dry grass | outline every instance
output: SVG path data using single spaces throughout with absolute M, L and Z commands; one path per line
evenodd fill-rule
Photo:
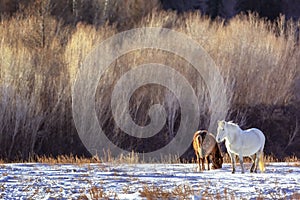
M 158 160 L 157 158 L 150 159 L 146 162 L 141 154 L 133 152 L 134 151 L 127 153 L 123 153 L 115 157 L 111 155 L 110 151 L 108 150 L 104 152 L 104 156 L 102 157 L 98 157 L 98 155 L 96 155 L 92 157 L 88 157 L 73 155 L 72 154 L 68 155 L 48 156 L 31 155 L 28 160 L 14 160 L 9 162 L 16 163 L 33 163 L 33 162 L 49 164 L 81 164 L 98 163 L 102 163 L 125 164 L 134 164 L 155 163 L 172 164 L 176 163 L 180 163 L 180 161 L 179 156 L 170 155 L 161 157 L 162 158 Z M 8 163 L 6 160 L 0 160 L 0 164 L 3 164 Z
M 178 156 L 171 155 L 163 157 L 159 160 L 155 159 L 144 161 L 143 156 L 138 153 L 133 152 L 127 153 L 128 154 L 123 153 L 116 157 L 112 156 L 109 150 L 104 152 L 104 157 L 98 157 L 97 155 L 91 158 L 74 156 L 75 155 L 61 155 L 56 157 L 38 156 L 34 156 L 28 161 L 24 162 L 34 162 L 54 164 L 74 164 L 97 163 L 103 163 L 126 164 L 136 164 L 153 163 L 174 164 L 178 163 L 182 163 Z M 299 166 L 299 159 L 295 156 L 290 156 L 285 158 L 281 160 L 277 159 L 274 155 L 265 155 L 264 160 L 265 164 L 277 162 L 283 162 L 290 163 L 294 166 Z M 231 163 L 229 155 L 225 154 L 223 158 L 223 163 Z M 244 159 L 244 163 L 251 163 L 251 159 L 246 157 Z M 0 159 L 0 165 L 6 162 Z M 238 157 L 236 157 L 237 163 L 238 165 Z M 193 159 L 192 163 L 197 163 Z
M 289 198 L 292 199 L 300 199 L 300 193 L 295 193 Z
M 185 185 L 181 185 L 177 186 L 173 189 L 171 191 L 167 190 L 165 190 L 161 187 L 155 186 L 144 185 L 142 190 L 140 191 L 139 192 L 141 197 L 144 197 L 149 200 L 152 199 L 170 199 L 174 198 L 187 199 L 192 195 L 194 195 L 194 189 L 189 186 Z
M 141 160 L 139 155 L 136 153 L 132 151 L 132 152 L 125 154 L 126 153 L 121 153 L 119 156 L 115 157 L 112 156 L 110 151 L 108 150 L 104 152 L 104 157 L 100 158 L 101 162 L 114 163 L 125 163 L 130 164 L 143 163 L 143 160 Z
M 57 164 L 79 164 L 100 163 L 126 164 L 133 164 L 158 163 L 167 164 L 186 163 L 190 163 L 189 161 L 182 161 L 178 155 L 169 155 L 163 156 L 159 159 L 155 158 L 146 160 L 144 160 L 143 155 L 135 152 L 134 151 L 126 153 L 122 153 L 117 156 L 112 156 L 111 151 L 107 150 L 103 153 L 104 157 L 98 157 L 98 155 L 91 157 L 87 157 L 74 155 L 70 154 L 68 155 L 48 156 L 44 156 L 34 155 L 30 156 L 28 160 L 15 160 L 11 162 L 16 163 L 21 163 L 19 162 L 27 163 L 38 162 L 36 163 Z M 264 161 L 267 166 L 270 163 L 279 162 L 283 162 L 290 163 L 294 166 L 299 166 L 299 159 L 295 156 L 288 156 L 283 159 L 279 159 L 272 155 L 264 155 Z M 223 155 L 223 163 L 232 163 L 229 156 L 227 153 Z M 244 163 L 251 163 L 251 159 L 247 157 L 244 157 Z M 0 159 L 0 164 L 4 164 L 7 163 L 7 160 Z M 192 163 L 196 163 L 195 159 L 190 161 Z M 237 164 L 239 164 L 237 156 Z
M 37 156 L 36 156 L 28 161 L 30 162 L 34 162 L 52 164 L 81 164 L 96 163 L 100 163 L 100 159 L 96 156 L 92 157 L 93 158 L 80 157 L 72 155 L 61 155 L 56 157 L 55 157 Z
M 112 192 L 106 192 L 100 187 L 94 187 L 96 186 L 92 187 L 89 191 L 89 193 L 92 199 L 118 199 L 118 195 L 116 193 Z
M 111 151 L 107 150 L 103 153 L 104 156 L 99 158 L 101 162 L 105 163 L 128 164 L 134 164 L 153 163 L 161 163 L 168 164 L 179 163 L 181 162 L 178 155 L 167 155 L 161 156 L 161 158 L 160 159 L 156 158 L 151 159 L 151 158 L 146 160 L 144 159 L 143 154 L 137 153 L 133 151 L 126 153 L 121 153 L 120 155 L 116 156 L 112 156 Z
M 26 160 L 20 159 L 22 160 L 13 160 L 9 161 L 5 160 L 0 160 L 0 164 L 11 163 L 41 163 L 54 165 L 57 164 L 73 164 L 77 165 L 95 163 L 101 163 L 101 161 L 98 157 L 97 155 L 92 157 L 83 157 L 85 156 L 80 157 L 76 155 L 71 155 L 60 155 L 53 157 L 55 156 L 41 156 L 35 155 L 31 156 Z
M 148 200 L 157 199 L 190 199 L 194 195 L 201 196 L 202 199 L 236 199 L 234 192 L 229 190 L 225 188 L 222 193 L 218 192 L 213 194 L 208 191 L 208 188 L 200 193 L 192 188 L 191 186 L 187 185 L 182 185 L 176 186 L 172 189 L 165 189 L 162 187 L 151 185 L 144 185 L 142 189 L 138 191 L 140 192 L 140 197 L 144 198 Z M 97 187 L 93 186 L 89 191 L 89 196 L 93 199 L 119 199 L 117 194 L 113 192 L 106 191 L 101 187 Z M 264 199 L 268 197 L 260 192 L 262 191 L 256 191 L 260 195 L 256 198 L 260 199 Z M 273 198 L 281 198 L 283 197 L 275 192 L 269 195 Z M 292 199 L 296 199 L 300 196 L 298 193 L 294 193 L 291 197 Z M 79 199 L 88 199 L 87 195 L 82 195 Z M 202 188 L 209 187 L 207 184 L 206 186 Z

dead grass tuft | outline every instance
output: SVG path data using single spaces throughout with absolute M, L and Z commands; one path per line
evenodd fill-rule
M 149 200 L 152 199 L 169 199 L 173 196 L 172 195 L 169 191 L 165 191 L 160 187 L 155 186 L 151 186 L 146 185 L 142 187 L 144 188 L 142 189 L 144 190 L 140 191 L 140 196 L 143 197 L 144 197 Z
M 71 154 L 72 155 L 60 155 L 56 157 L 42 156 L 35 156 L 31 158 L 30 158 L 28 162 L 34 162 L 50 164 L 82 164 L 95 163 L 99 163 L 100 161 L 100 160 L 97 155 L 91 158 L 81 157 L 75 155 L 75 156 Z
M 176 186 L 173 190 L 169 191 L 170 190 L 165 190 L 161 187 L 156 186 L 152 185 L 153 186 L 144 185 L 142 190 L 140 192 L 139 190 L 140 194 L 141 197 L 145 197 L 147 199 L 169 199 L 176 198 L 183 199 L 187 199 L 192 195 L 194 194 L 194 191 L 190 186 L 186 185 L 182 185 Z
M 99 187 L 93 186 L 89 191 L 89 193 L 92 199 L 119 199 L 117 194 L 114 192 L 110 192 L 112 191 L 108 192 L 104 191 L 105 190 L 101 187 Z

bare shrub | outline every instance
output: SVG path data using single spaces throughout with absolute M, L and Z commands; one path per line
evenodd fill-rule
M 210 94 L 203 79 L 189 63 L 177 56 L 156 49 L 137 50 L 122 56 L 115 61 L 100 79 L 95 98 L 95 103 L 100 124 L 109 138 L 123 149 L 136 152 L 149 151 L 162 147 L 174 138 L 180 122 L 181 116 L 178 100 L 169 90 L 153 85 L 147 85 L 140 88 L 135 92 L 130 101 L 130 114 L 136 124 L 143 125 L 149 123 L 148 109 L 157 102 L 165 107 L 167 114 L 167 123 L 156 137 L 154 142 L 136 139 L 130 140 L 115 124 L 110 106 L 111 95 L 115 84 L 123 74 L 141 64 L 154 62 L 170 66 L 183 75 L 193 88 L 199 101 L 200 113 L 199 128 L 215 132 L 217 117 L 213 119 L 211 113 L 221 111 L 228 113 L 226 117 L 242 123 L 245 127 L 256 125 L 265 129 L 268 143 L 265 147 L 282 156 L 293 152 L 299 137 L 298 123 L 285 123 L 288 130 L 278 128 L 281 123 L 291 121 L 292 115 L 285 109 L 294 103 L 297 91 L 293 90 L 297 73 L 299 73 L 300 48 L 295 39 L 295 25 L 291 22 L 286 22 L 284 18 L 277 19 L 276 26 L 253 15 L 235 17 L 227 23 L 220 21 L 213 22 L 197 13 L 188 13 L 180 15 L 174 12 L 157 11 L 157 2 L 141 2 L 135 4 L 118 2 L 118 9 L 113 11 L 114 7 L 106 7 L 113 13 L 121 13 L 115 16 L 115 25 L 106 24 L 100 27 L 80 23 L 73 29 L 58 22 L 51 14 L 51 4 L 46 0 L 37 10 L 29 10 L 26 15 L 19 14 L 9 20 L 2 20 L 0 26 L 0 49 L 2 53 L 0 57 L 0 146 L 1 156 L 11 159 L 17 157 L 24 159 L 36 154 L 88 154 L 79 140 L 72 117 L 72 87 L 81 64 L 92 49 L 102 41 L 118 32 L 133 27 L 158 27 L 169 28 L 184 33 L 200 44 L 216 63 L 227 87 L 226 91 L 220 91 L 218 81 L 213 84 L 214 89 Z M 230 100 L 229 104 L 220 99 L 212 104 L 211 97 L 217 97 L 220 92 L 227 94 Z M 279 146 L 277 139 L 280 135 L 284 138 Z M 149 11 L 141 9 L 149 4 Z M 295 119 L 299 119 L 296 106 Z M 109 1 L 109 6 L 113 5 L 114 1 Z M 118 45 L 128 45 L 125 41 Z M 275 124 L 279 118 L 283 120 Z M 126 9 L 120 10 L 123 5 Z
M 58 135 L 62 138 L 68 136 L 63 134 L 65 128 L 70 131 L 72 128 L 70 101 L 71 89 L 69 83 L 69 77 L 62 58 L 63 46 L 68 34 L 68 28 L 61 30 L 61 25 L 55 20 L 45 13 L 45 16 L 40 16 L 38 12 L 26 18 L 18 17 L 2 23 L 0 27 L 1 43 L 1 51 L 5 53 L 1 57 L 1 97 L 0 101 L 1 111 L 1 143 L 1 155 L 9 159 L 24 159 L 28 158 L 35 153 L 43 151 L 45 153 L 57 148 L 58 142 L 50 141 Z M 69 132 L 69 137 L 76 133 Z M 50 145 L 47 147 L 43 146 L 46 144 Z M 47 33 L 47 37 L 43 36 Z

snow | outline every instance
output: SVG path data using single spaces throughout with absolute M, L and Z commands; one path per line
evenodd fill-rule
M 90 198 L 94 197 L 91 189 L 96 188 L 95 192 L 111 198 L 128 199 L 144 199 L 141 194 L 145 186 L 161 188 L 164 191 L 173 191 L 175 187 L 186 186 L 193 189 L 193 194 L 188 195 L 188 199 L 200 199 L 208 195 L 218 196 L 222 198 L 253 199 L 261 197 L 268 199 L 292 198 L 292 195 L 300 194 L 300 163 L 267 163 L 265 173 L 249 173 L 250 163 L 245 164 L 247 172 L 242 175 L 238 164 L 236 174 L 231 174 L 231 164 L 224 164 L 222 169 L 200 172 L 196 172 L 196 164 L 118 164 L 108 163 L 72 165 L 74 164 L 52 164 L 30 163 L 17 163 L 15 164 L 0 164 L 0 171 L 1 175 L 0 182 L 0 199 L 26 199 L 30 198 L 35 199 L 76 199 L 80 197 L 85 197 Z

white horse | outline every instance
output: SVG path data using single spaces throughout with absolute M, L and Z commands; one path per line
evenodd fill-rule
M 259 167 L 261 172 L 264 172 L 263 151 L 265 143 L 265 137 L 263 133 L 258 129 L 254 128 L 243 130 L 236 124 L 231 122 L 227 122 L 223 120 L 224 121 L 218 121 L 218 126 L 216 140 L 218 143 L 225 140 L 225 144 L 228 152 L 231 159 L 232 167 L 232 173 L 235 173 L 235 164 L 236 162 L 235 155 L 238 155 L 240 163 L 242 169 L 242 173 L 244 173 L 243 157 L 247 156 L 250 157 L 253 163 L 250 172 L 257 172 L 257 166 L 259 162 Z

